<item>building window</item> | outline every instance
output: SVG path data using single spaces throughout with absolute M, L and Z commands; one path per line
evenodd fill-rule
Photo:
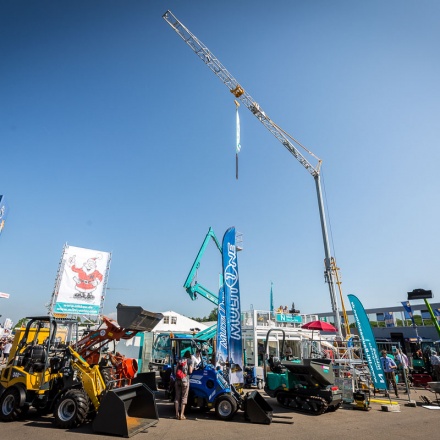
M 169 324 L 170 321 L 169 320 L 170 317 L 168 316 L 164 316 L 163 321 L 164 324 Z
M 171 324 L 172 324 L 176 325 L 177 323 L 177 318 L 176 316 L 172 316 L 171 319 Z

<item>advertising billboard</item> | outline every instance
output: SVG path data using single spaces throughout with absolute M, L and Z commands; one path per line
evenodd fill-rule
M 111 253 L 70 246 L 65 246 L 62 259 L 52 303 L 51 314 L 88 315 L 99 315 L 104 300 L 105 288 L 109 267 L 111 257 Z

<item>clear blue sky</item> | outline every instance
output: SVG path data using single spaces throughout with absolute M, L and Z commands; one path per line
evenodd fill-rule
M 63 244 L 113 252 L 104 312 L 110 314 L 119 301 L 154 311 L 173 310 L 191 316 L 207 316 L 214 306 L 203 298 L 192 303 L 182 286 L 210 225 L 220 239 L 230 225 L 244 234 L 244 250 L 238 255 L 243 309 L 268 309 L 271 280 L 276 304 L 294 305 L 305 313 L 331 311 L 328 289 L 323 278 L 324 255 L 314 179 L 243 105 L 240 110 L 242 140 L 239 181 L 235 179 L 235 107 L 232 94 L 161 18 L 168 8 L 211 50 L 273 120 L 323 160 L 322 173 L 334 255 L 341 269 L 343 294 L 356 294 L 366 307 L 397 306 L 413 288 L 426 288 L 440 295 L 438 225 L 439 221 L 440 3 L 435 0 L 354 2 L 350 0 L 211 1 L 203 0 L 9 1 L 0 2 L 0 51 L 2 59 L 0 86 L 0 194 L 6 195 L 11 212 L 0 240 L 0 291 L 10 293 L 10 300 L 0 300 L 1 321 L 45 312 L 44 304 L 51 299 Z M 216 291 L 221 256 L 211 244 L 199 271 L 199 281 Z

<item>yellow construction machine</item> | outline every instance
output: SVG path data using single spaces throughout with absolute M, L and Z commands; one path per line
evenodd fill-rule
M 141 383 L 117 389 L 110 389 L 100 371 L 99 365 L 89 365 L 70 345 L 77 327 L 77 322 L 73 320 L 59 320 L 51 316 L 29 317 L 26 328 L 17 332 L 7 365 L 1 372 L 0 381 L 0 421 L 9 422 L 25 416 L 32 406 L 41 414 L 53 414 L 55 426 L 66 429 L 78 427 L 88 420 L 93 420 L 93 431 L 129 437 L 157 423 L 158 418 L 154 394 L 146 385 Z M 161 315 L 147 312 L 140 308 L 134 308 L 139 316 L 133 316 L 133 308 L 126 306 L 118 307 L 118 313 L 124 314 L 148 330 L 157 323 Z

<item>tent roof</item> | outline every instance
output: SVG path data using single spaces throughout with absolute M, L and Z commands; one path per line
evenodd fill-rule
M 173 311 L 169 310 L 171 311 L 161 312 L 164 316 L 154 328 L 152 331 L 155 332 L 191 332 L 191 329 L 198 329 L 197 332 L 205 329 L 208 327 L 203 323 L 199 322 Z

